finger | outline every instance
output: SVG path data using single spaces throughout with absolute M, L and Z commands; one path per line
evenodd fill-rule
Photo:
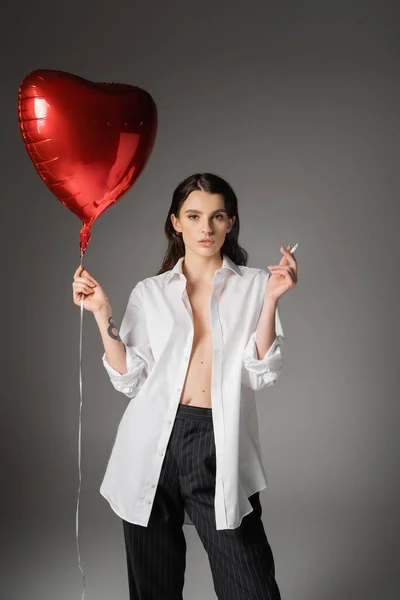
M 295 282 L 297 282 L 297 275 L 292 269 L 279 268 L 271 270 L 271 275 L 276 274 L 281 276 L 285 278 L 285 280 L 288 276 Z
M 294 265 L 296 264 L 296 260 L 293 254 L 290 254 L 290 251 L 282 247 L 281 246 L 281 251 L 284 255 L 281 259 L 279 264 L 282 265 L 287 261 L 289 264 Z M 289 248 L 291 247 L 289 246 L 288 246 Z
M 81 274 L 84 277 L 88 278 L 97 285 L 99 285 L 97 281 L 94 278 L 94 277 L 89 274 L 88 271 L 84 269 Z
M 278 265 L 274 266 L 268 267 L 271 271 L 272 270 L 280 269 L 289 270 L 293 268 L 289 265 Z
M 96 284 L 92 282 L 89 278 L 80 276 L 77 280 L 74 280 L 73 283 L 77 282 L 75 281 L 82 282 L 83 282 L 92 287 L 96 287 Z
M 295 254 L 291 253 L 291 249 L 292 249 L 290 245 L 288 245 L 286 249 L 287 253 L 288 259 L 292 259 L 295 263 L 296 261 Z
M 80 293 L 75 296 L 74 300 L 77 305 L 80 305 L 82 301 L 83 300 L 87 299 L 88 296 L 83 293 Z
M 82 268 L 82 271 L 75 277 L 74 275 L 74 281 L 79 280 L 83 280 L 87 282 L 93 283 L 94 286 L 99 285 L 94 278 L 90 276 L 88 272 Z
M 88 297 L 94 293 L 89 291 L 83 290 L 79 290 L 74 292 L 75 297 L 77 297 L 81 298 L 82 296 L 84 297 Z
M 76 270 L 74 274 L 74 278 L 75 277 L 79 276 L 83 269 L 84 269 L 82 265 L 80 265 Z
M 271 269 L 270 272 L 270 274 L 282 274 L 282 271 L 278 269 Z
M 89 287 L 89 286 L 82 282 L 83 283 L 76 281 L 78 282 L 74 282 L 74 287 L 75 291 L 83 291 L 87 294 L 94 293 L 94 292 L 93 288 Z
M 272 274 L 277 274 L 285 276 L 289 273 L 291 274 L 291 271 L 287 269 L 283 268 L 275 268 L 270 270 Z
M 74 300 L 75 302 L 79 302 L 83 299 L 88 299 L 90 295 L 91 294 L 85 294 L 84 292 L 80 292 L 76 294 L 75 293 Z
M 291 254 L 291 247 L 289 244 L 286 249 L 288 253 L 288 258 L 292 263 L 291 259 L 295 260 L 293 254 Z

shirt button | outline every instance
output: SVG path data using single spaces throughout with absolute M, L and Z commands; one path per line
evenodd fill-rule
M 155 484 L 152 484 L 151 487 L 154 488 L 156 487 Z
M 145 501 L 149 504 L 151 504 L 152 501 L 149 499 L 148 499 Z
M 173 422 L 171 420 L 167 420 L 167 423 L 170 424 Z
M 181 388 L 177 388 L 178 393 L 180 390 L 181 392 Z
M 159 454 L 159 456 L 163 456 L 164 452 L 162 451 L 160 451 Z

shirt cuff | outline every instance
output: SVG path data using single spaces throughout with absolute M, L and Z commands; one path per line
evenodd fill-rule
M 258 356 L 256 344 L 256 331 L 251 336 L 244 350 L 243 363 L 246 369 L 259 375 L 263 375 L 269 373 L 271 374 L 271 380 L 276 379 L 282 370 L 283 365 L 282 350 L 283 352 L 284 337 L 280 335 L 276 335 L 273 343 L 262 359 L 258 359 Z
M 130 393 L 137 384 L 141 374 L 147 363 L 139 356 L 135 353 L 134 348 L 125 345 L 126 351 L 127 373 L 123 374 L 120 373 L 109 364 L 106 358 L 106 353 L 103 354 L 102 358 L 103 364 L 109 376 L 112 383 L 117 390 L 126 393 Z

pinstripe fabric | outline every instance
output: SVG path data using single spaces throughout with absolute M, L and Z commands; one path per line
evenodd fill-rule
M 258 491 L 249 498 L 254 510 L 244 517 L 239 527 L 235 529 L 216 530 L 214 499 L 215 489 L 216 459 L 212 415 L 212 409 L 179 404 L 173 428 L 163 464 L 148 525 L 144 527 L 122 520 L 126 551 L 130 600 L 182 600 L 186 562 L 186 543 L 183 531 L 185 509 L 196 528 L 208 556 L 214 587 L 218 600 L 280 600 L 280 594 L 275 578 L 274 558 L 261 520 L 262 511 Z

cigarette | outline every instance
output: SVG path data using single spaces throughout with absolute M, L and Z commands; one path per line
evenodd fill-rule
M 294 247 L 291 249 L 290 253 L 293 254 L 297 248 L 299 244 L 297 242 Z

